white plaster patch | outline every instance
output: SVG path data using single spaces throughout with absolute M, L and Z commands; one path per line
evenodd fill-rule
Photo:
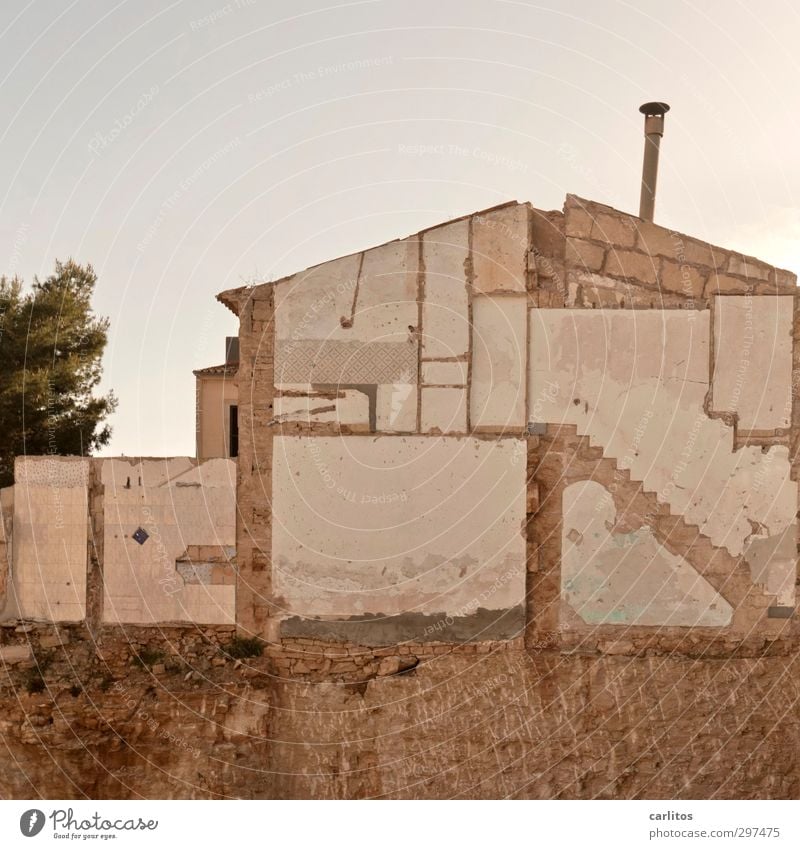
M 283 601 L 285 615 L 320 616 L 354 616 L 371 612 L 387 616 L 408 612 L 468 615 L 478 609 L 503 610 L 523 603 L 525 588 L 525 440 L 505 439 L 490 441 L 469 438 L 391 437 L 341 437 L 275 437 L 273 460 L 273 579 L 276 596 Z
M 280 421 L 288 421 L 318 423 L 335 422 L 345 425 L 369 425 L 369 398 L 365 393 L 350 389 L 341 389 L 336 392 L 340 397 L 331 398 L 318 395 L 306 396 L 277 396 L 274 400 L 274 418 Z
M 415 381 L 418 344 L 416 334 L 419 311 L 417 298 L 419 243 L 416 239 L 407 239 L 380 246 L 356 255 L 335 260 L 300 273 L 275 284 L 276 309 L 275 314 L 276 338 L 275 361 L 276 383 L 386 383 Z
M 470 328 L 469 321 L 469 304 L 465 265 L 469 257 L 468 220 L 462 220 L 426 232 L 423 236 L 423 261 L 425 272 L 424 299 L 422 313 L 422 354 L 424 358 L 435 359 L 462 357 L 468 353 Z
M 673 554 L 657 541 L 647 525 L 625 533 L 614 530 L 616 511 L 610 491 L 595 481 L 582 481 L 566 486 L 563 495 L 561 582 L 561 597 L 586 623 L 594 625 L 608 624 L 650 626 L 696 626 L 721 627 L 730 624 L 733 607 L 683 558 Z
M 467 376 L 467 361 L 438 362 L 434 361 L 423 361 L 421 365 L 423 384 L 443 386 L 465 385 Z
M 457 388 L 423 387 L 421 391 L 421 429 L 423 433 L 464 433 L 467 428 L 467 416 L 466 387 Z
M 417 384 L 405 383 L 380 384 L 377 388 L 376 405 L 376 430 L 380 432 L 399 433 L 414 432 L 417 428 Z
M 721 296 L 715 298 L 714 323 L 715 357 L 712 402 L 714 411 L 736 413 L 741 430 L 770 430 L 789 427 L 791 422 L 792 335 L 794 298 L 790 296 Z
M 408 326 L 417 324 L 417 281 L 419 246 L 416 238 L 393 242 L 368 250 L 361 254 L 336 259 L 295 275 L 275 284 L 276 312 L 276 337 L 279 343 L 303 340 L 334 342 L 396 342 L 407 338 Z
M 503 291 L 526 292 L 527 254 L 529 247 L 529 209 L 527 204 L 513 204 L 473 217 L 473 285 L 476 292 L 487 294 Z
M 417 294 L 420 245 L 417 238 L 396 241 L 365 251 L 358 288 L 358 295 L 352 329 L 359 340 L 380 341 L 406 340 L 410 328 L 418 324 L 418 309 Z
M 318 340 L 330 339 L 342 329 L 340 319 L 351 317 L 361 259 L 360 253 L 327 262 L 294 275 L 274 284 L 275 302 L 275 332 L 278 343 L 301 339 Z M 354 338 L 350 335 L 344 339 Z
M 525 426 L 527 381 L 526 376 L 527 346 L 527 300 L 525 296 L 477 297 L 473 300 L 473 327 L 470 419 L 473 427 L 490 426 L 521 428 Z

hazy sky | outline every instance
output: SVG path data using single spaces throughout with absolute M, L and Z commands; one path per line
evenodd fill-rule
M 662 150 L 656 221 L 800 272 L 799 12 L 792 2 L 566 2 L 541 5 L 520 0 L 370 0 L 332 5 L 311 2 L 95 0 L 4 1 L 0 32 L 0 271 L 25 277 L 48 274 L 56 258 L 91 262 L 99 274 L 96 309 L 112 319 L 103 386 L 114 388 L 120 400 L 110 453 L 161 455 L 194 454 L 194 368 L 222 362 L 225 336 L 237 333 L 236 319 L 213 298 L 217 292 L 253 280 L 267 280 L 509 199 L 528 200 L 540 208 L 560 208 L 567 191 L 637 212 L 642 146 L 641 102 L 664 99 L 671 104 Z

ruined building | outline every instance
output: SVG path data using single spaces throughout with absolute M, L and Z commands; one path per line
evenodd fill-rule
M 218 298 L 240 318 L 237 362 L 197 372 L 202 410 L 228 411 L 198 430 L 198 460 L 20 458 L 14 490 L 2 493 L 7 570 L 0 731 L 5 743 L 0 795 L 240 797 L 793 797 L 800 791 L 796 591 L 797 573 L 797 292 L 795 275 L 573 195 L 559 212 L 508 203 L 266 284 L 223 292 Z M 231 446 L 234 407 L 238 445 Z

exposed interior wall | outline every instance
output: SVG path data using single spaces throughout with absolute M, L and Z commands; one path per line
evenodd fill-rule
M 359 437 L 382 464 L 389 434 L 424 434 L 432 446 L 453 437 L 512 442 L 526 465 L 525 559 L 516 578 L 524 582 L 529 642 L 571 645 L 577 633 L 603 643 L 615 628 L 640 629 L 656 641 L 690 627 L 740 636 L 756 630 L 774 634 L 794 628 L 797 492 L 794 448 L 797 302 L 794 275 L 570 195 L 562 212 L 545 212 L 514 203 L 432 228 L 415 236 L 316 267 L 276 283 L 222 294 L 241 318 L 241 385 L 252 399 L 243 436 L 254 452 L 240 466 L 240 583 L 252 588 L 240 597 L 238 620 L 242 629 L 277 639 L 288 619 L 335 615 L 323 599 L 340 593 L 345 574 L 352 615 L 401 612 L 384 598 L 381 611 L 360 604 L 375 589 L 369 577 L 385 567 L 385 552 L 372 551 L 367 569 L 335 571 L 347 549 L 370 534 L 375 511 L 354 511 L 343 495 L 312 507 L 296 481 L 324 474 L 347 478 L 344 492 L 372 491 L 371 462 L 354 460 Z M 407 613 L 428 603 L 425 594 L 403 598 Z M 273 454 L 288 435 L 304 450 Z M 378 629 L 360 628 L 360 640 L 380 644 Z M 399 505 L 386 503 L 378 513 L 390 525 Z M 339 515 L 349 515 L 334 534 L 324 529 Z M 568 489 L 571 483 L 596 480 L 600 489 L 582 488 Z M 585 541 L 586 529 L 603 538 Z M 438 568 L 446 576 L 451 559 Z
M 792 607 L 795 599 L 797 483 L 793 481 L 786 445 L 734 447 L 734 427 L 720 418 L 712 418 L 704 406 L 709 395 L 709 311 L 661 310 L 531 310 L 532 363 L 530 395 L 541 399 L 540 421 L 555 425 L 571 424 L 622 471 L 670 508 L 672 515 L 693 526 L 717 548 L 725 548 L 734 558 L 764 551 L 764 562 L 755 567 L 772 603 Z M 663 578 L 654 559 L 641 579 L 654 593 Z M 791 384 L 776 373 L 773 392 L 788 391 Z M 736 359 L 720 361 L 717 372 L 736 369 Z M 664 625 L 675 618 L 668 608 L 664 609 Z M 587 505 L 589 516 L 603 507 Z
M 650 632 L 655 646 L 679 639 L 673 604 L 660 578 L 667 551 L 673 566 L 669 585 L 686 588 L 686 562 L 697 572 L 686 604 L 697 607 L 699 590 L 708 602 L 694 633 L 707 640 L 714 620 L 724 634 L 793 633 L 796 572 L 797 451 L 786 424 L 798 427 L 793 387 L 797 385 L 797 301 L 794 275 L 569 195 L 564 217 L 564 271 L 539 276 L 538 309 L 531 311 L 530 419 L 542 442 L 531 462 L 542 504 L 532 523 L 539 561 L 532 592 L 538 610 L 530 640 L 630 647 L 630 637 L 649 632 L 627 624 L 640 618 L 630 604 L 638 586 L 648 582 L 653 600 L 645 615 L 652 618 L 659 607 L 663 627 Z M 576 549 L 586 545 L 581 526 L 595 527 L 599 513 L 606 526 L 592 560 L 575 574 Z M 590 480 L 602 485 L 593 507 L 576 498 L 570 484 Z M 615 545 L 622 555 L 598 585 L 597 569 Z M 614 576 L 630 568 L 636 562 L 640 581 L 615 588 Z M 599 622 L 589 627 L 572 603 L 580 596 L 579 612 Z M 703 582 L 708 582 L 725 604 L 716 601 Z M 613 618 L 627 625 L 614 635 Z M 573 528 L 561 522 L 568 508 Z M 727 625 L 726 605 L 733 610 Z
M 521 634 L 524 626 L 525 566 L 525 483 L 524 444 L 521 440 L 410 436 L 294 437 L 275 438 L 273 474 L 273 590 L 282 607 L 282 633 L 297 636 L 325 636 L 393 645 L 422 635 L 442 640 L 510 638 Z
M 523 624 L 527 550 L 523 530 L 526 518 L 525 443 L 528 259 L 531 210 L 527 204 L 511 204 L 320 266 L 286 279 L 235 295 L 241 320 L 239 377 L 243 442 L 252 453 L 241 457 L 238 622 L 243 629 L 274 638 L 308 632 L 354 636 L 372 645 L 431 635 L 434 623 L 455 640 L 518 634 Z

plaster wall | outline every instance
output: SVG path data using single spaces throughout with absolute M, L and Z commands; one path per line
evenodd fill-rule
M 85 458 L 52 457 L 18 457 L 15 464 L 15 481 L 13 507 L 12 583 L 8 602 L 12 612 L 19 617 L 64 622 L 82 621 L 86 611 L 86 590 L 88 527 L 88 490 L 89 460 Z
M 198 458 L 203 460 L 229 456 L 229 407 L 237 404 L 238 394 L 234 378 L 230 375 L 226 377 L 220 376 L 203 376 L 197 378 L 198 405 L 197 452 Z
M 207 548 L 207 557 L 200 562 L 223 567 L 235 554 L 235 462 L 230 460 L 213 459 L 198 465 L 190 457 L 133 461 L 110 459 L 101 461 L 100 477 L 103 488 L 103 527 L 104 531 L 103 576 L 104 583 L 103 622 L 114 623 L 193 622 L 213 624 L 233 624 L 235 613 L 235 586 L 213 577 L 211 568 L 200 571 L 205 577 L 196 583 L 187 569 L 182 575 L 175 564 L 191 548 Z M 142 544 L 133 535 L 141 529 L 148 535 Z
M 744 431 L 769 431 L 788 428 L 791 422 L 792 398 L 793 320 L 794 298 L 790 296 L 719 295 L 714 298 L 714 332 L 715 360 L 712 403 L 714 412 L 737 414 L 737 427 Z
M 439 634 L 472 628 L 474 638 L 493 639 L 500 629 L 506 636 L 521 628 L 525 586 L 525 476 L 524 449 L 519 439 L 500 439 L 350 436 L 346 437 L 276 437 L 273 471 L 274 524 L 272 542 L 274 592 L 293 633 L 304 626 L 316 634 L 321 627 L 306 620 L 335 620 L 370 619 L 386 638 L 412 627 L 419 633 Z
M 732 618 L 732 606 L 683 557 L 672 552 L 656 538 L 648 524 L 620 525 L 617 512 L 609 490 L 598 482 L 589 480 L 571 484 L 564 490 L 562 536 L 562 597 L 586 624 L 640 625 L 645 626 L 719 627 L 729 625 Z

